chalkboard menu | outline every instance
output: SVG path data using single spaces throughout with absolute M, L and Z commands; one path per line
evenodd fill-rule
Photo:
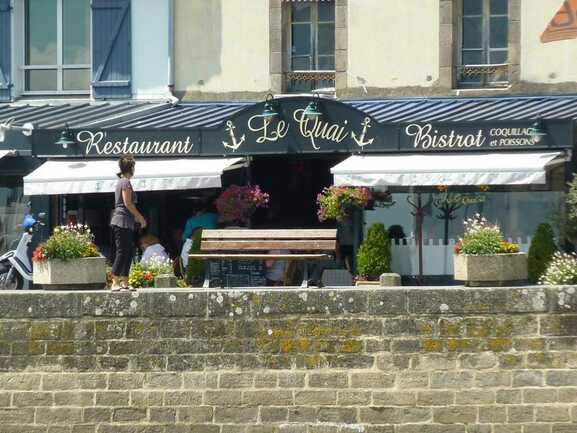
M 226 260 L 222 261 L 211 261 L 208 269 L 210 281 L 210 287 L 253 287 L 266 286 L 266 269 L 264 261 L 247 261 Z

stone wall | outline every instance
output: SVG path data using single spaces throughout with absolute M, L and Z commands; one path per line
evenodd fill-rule
M 577 433 L 577 297 L 574 287 L 509 289 L 415 288 L 351 290 L 155 291 L 132 293 L 0 293 L 0 433 L 407 433 Z

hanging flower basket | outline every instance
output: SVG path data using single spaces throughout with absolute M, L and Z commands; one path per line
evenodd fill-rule
M 248 225 L 253 214 L 260 208 L 267 208 L 269 203 L 269 194 L 262 191 L 258 185 L 241 186 L 235 185 L 231 185 L 216 199 L 216 207 L 221 221 L 227 223 L 240 223 Z
M 349 187 L 331 186 L 324 189 L 317 197 L 317 201 L 318 209 L 317 213 L 319 221 L 323 222 L 329 220 L 333 220 L 340 222 L 347 220 L 355 210 L 367 208 L 372 202 L 372 195 L 370 189 L 365 187 Z

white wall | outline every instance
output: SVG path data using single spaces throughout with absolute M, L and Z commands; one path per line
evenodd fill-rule
M 131 21 L 132 29 L 132 83 L 134 99 L 149 99 L 168 98 L 169 72 L 169 0 L 132 0 L 132 9 Z
M 348 87 L 359 87 L 364 80 L 366 87 L 391 88 L 409 86 L 432 86 L 439 75 L 439 0 L 348 0 Z
M 270 88 L 269 62 L 269 0 L 176 0 L 175 19 L 175 28 L 176 90 L 183 91 L 215 93 L 240 92 L 264 92 Z
M 562 4 L 562 0 L 522 0 L 521 5 L 521 80 L 536 83 L 559 83 L 577 81 L 577 40 L 560 41 L 544 44 L 540 43 L 540 36 Z

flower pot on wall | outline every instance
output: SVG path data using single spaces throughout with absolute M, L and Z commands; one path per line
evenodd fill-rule
M 34 263 L 33 274 L 33 280 L 34 284 L 40 285 L 47 290 L 77 290 L 104 289 L 106 282 L 106 257 L 90 257 L 64 261 L 57 259 L 45 260 Z
M 454 276 L 455 280 L 464 282 L 464 285 L 478 287 L 518 285 L 526 284 L 528 279 L 528 262 L 526 253 L 514 253 L 510 254 L 478 255 L 454 254 Z

